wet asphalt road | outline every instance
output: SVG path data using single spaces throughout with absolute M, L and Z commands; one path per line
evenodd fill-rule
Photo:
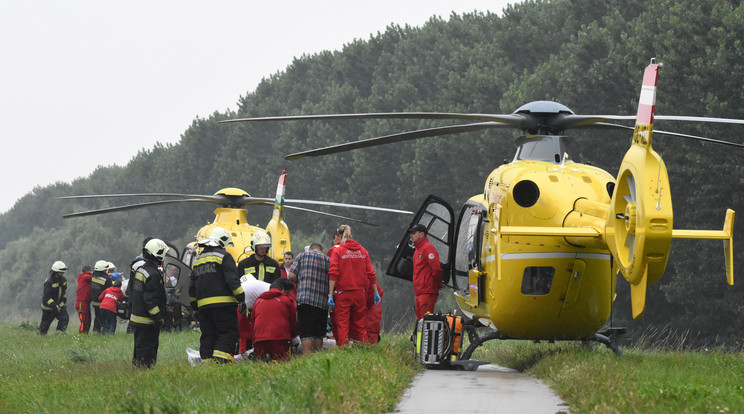
M 496 365 L 488 364 L 479 367 L 477 371 L 428 370 L 417 376 L 396 407 L 394 413 L 538 413 L 568 413 L 569 408 L 551 389 L 538 380 L 514 370 Z

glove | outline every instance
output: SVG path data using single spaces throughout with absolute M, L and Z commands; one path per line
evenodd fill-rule
M 246 303 L 244 302 L 239 302 L 238 307 L 238 312 L 244 314 L 246 314 Z
M 154 327 L 159 331 L 162 327 L 164 324 L 164 320 L 162 316 L 159 316 L 154 319 Z
M 374 302 L 375 306 L 379 306 L 381 302 L 381 297 L 378 292 L 374 292 Z
M 335 307 L 334 297 L 333 296 L 329 296 L 328 299 L 328 305 L 330 310 L 333 310 Z

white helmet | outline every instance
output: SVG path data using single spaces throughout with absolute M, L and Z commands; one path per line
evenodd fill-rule
M 229 245 L 233 245 L 232 239 L 228 231 L 221 227 L 216 227 L 210 232 L 209 238 L 217 242 L 222 249 Z
M 153 238 L 144 245 L 143 252 L 146 258 L 149 255 L 159 261 L 163 260 L 169 248 L 162 240 Z
M 94 268 L 95 271 L 103 271 L 107 270 L 109 266 L 109 262 L 104 260 L 100 260 L 95 263 Z
M 55 261 L 50 269 L 55 272 L 59 272 L 63 273 L 67 271 L 67 266 L 61 261 Z
M 251 245 L 254 251 L 260 247 L 264 247 L 271 248 L 271 238 L 266 232 L 258 230 L 254 233 L 251 240 Z
M 112 262 L 108 262 L 108 266 L 107 270 L 110 271 L 116 271 L 116 267 Z

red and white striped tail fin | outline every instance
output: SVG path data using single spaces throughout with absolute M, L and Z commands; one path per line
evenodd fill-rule
M 638 107 L 636 122 L 633 137 L 633 143 L 646 146 L 650 146 L 651 142 L 654 119 L 656 96 L 656 90 L 658 71 L 661 66 L 652 59 L 651 64 L 645 69 Z
M 284 205 L 285 194 L 286 182 L 286 172 L 287 171 L 283 170 L 279 178 L 276 193 L 275 200 L 274 204 L 276 208 Z

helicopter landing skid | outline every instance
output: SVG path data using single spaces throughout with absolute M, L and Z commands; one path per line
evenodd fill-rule
M 463 323 L 463 330 L 467 333 L 470 344 L 460 355 L 457 361 L 453 362 L 458 368 L 470 371 L 477 370 L 478 366 L 489 363 L 488 362 L 470 359 L 475 349 L 488 341 L 498 339 L 514 339 L 505 335 L 498 331 L 493 331 L 481 336 L 476 332 L 474 323 Z M 598 342 L 604 345 L 613 351 L 618 356 L 623 356 L 622 350 L 616 345 L 614 341 L 607 336 L 601 333 L 595 333 L 586 340 Z M 607 332 L 617 334 L 625 332 L 625 328 L 620 328 L 615 332 Z
M 605 345 L 610 349 L 618 356 L 623 356 L 623 352 L 609 337 L 599 333 L 594 333 L 590 339 L 590 340 L 598 342 Z
M 470 359 L 474 350 L 485 342 L 496 339 L 509 339 L 497 331 L 493 331 L 481 336 L 475 330 L 475 328 L 472 323 L 469 324 L 465 323 L 463 328 L 467 333 L 470 344 L 453 364 L 467 371 L 473 371 L 477 370 L 478 366 L 489 363 L 489 362 Z

